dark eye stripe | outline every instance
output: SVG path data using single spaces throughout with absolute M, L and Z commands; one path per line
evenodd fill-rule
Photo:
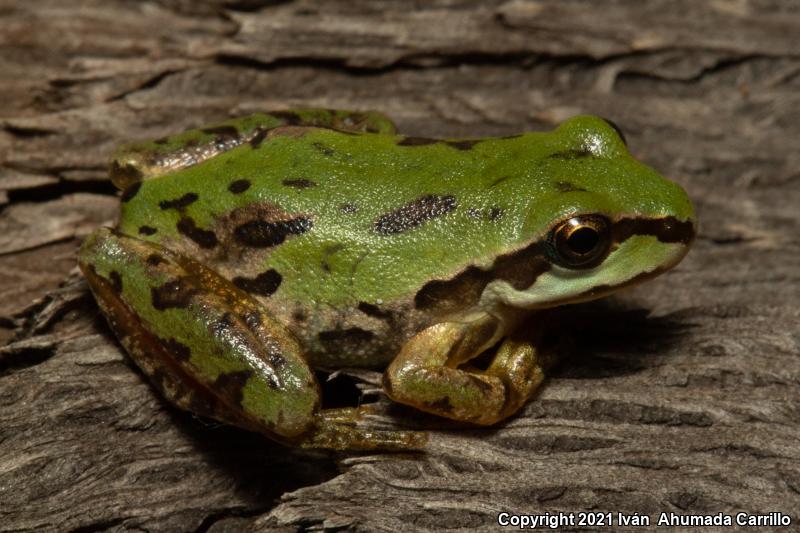
M 695 226 L 692 220 L 681 221 L 674 217 L 670 216 L 656 219 L 636 218 L 622 218 L 613 224 L 612 233 L 612 239 L 619 244 L 634 235 L 653 235 L 662 243 L 678 243 L 689 244 L 695 237 Z

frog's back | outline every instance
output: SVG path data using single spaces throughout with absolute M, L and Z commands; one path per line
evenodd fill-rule
M 520 225 L 510 207 L 485 193 L 499 177 L 491 169 L 497 162 L 491 149 L 479 150 L 474 141 L 447 142 L 380 134 L 355 134 L 317 128 L 287 127 L 191 167 L 143 182 L 125 193 L 119 230 L 180 252 L 207 265 L 262 301 L 263 305 L 288 325 L 318 352 L 381 351 L 381 362 L 391 358 L 394 348 L 431 318 L 429 313 L 414 306 L 414 296 L 429 280 L 449 278 L 469 264 L 488 260 L 517 237 L 514 228 Z M 382 343 L 364 341 L 371 338 L 384 339 Z

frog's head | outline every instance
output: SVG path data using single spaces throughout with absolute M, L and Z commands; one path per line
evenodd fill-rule
M 693 206 L 682 188 L 631 157 L 622 134 L 614 124 L 596 117 L 580 116 L 567 121 L 548 135 L 546 153 L 536 166 L 541 175 L 537 183 L 550 183 L 553 189 L 531 203 L 523 231 L 538 250 L 539 274 L 531 285 L 519 290 L 501 282 L 491 288 L 501 301 L 516 307 L 539 308 L 594 299 L 655 276 L 677 264 L 686 254 L 696 232 Z

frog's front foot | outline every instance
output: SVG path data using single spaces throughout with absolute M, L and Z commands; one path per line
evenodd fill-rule
M 506 339 L 502 341 L 489 367 L 485 371 L 457 368 L 493 345 L 498 336 L 496 319 L 488 315 L 462 322 L 446 322 L 434 325 L 416 335 L 404 347 L 384 374 L 384 386 L 388 395 L 394 400 L 440 416 L 481 425 L 490 425 L 498 422 L 519 410 L 534 393 L 544 378 L 542 362 L 531 339 L 522 340 Z

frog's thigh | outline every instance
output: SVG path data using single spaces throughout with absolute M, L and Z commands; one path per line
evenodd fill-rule
M 297 341 L 279 324 L 268 316 L 255 301 L 223 278 L 193 260 L 147 242 L 117 234 L 107 229 L 99 229 L 85 241 L 79 253 L 79 263 L 112 328 L 134 360 L 165 397 L 181 408 L 228 423 L 281 438 L 291 439 L 308 431 L 314 425 L 319 403 L 319 393 L 315 377 L 303 358 Z
M 496 423 L 517 411 L 532 395 L 543 379 L 542 369 L 538 363 L 536 349 L 531 341 L 506 339 L 501 344 L 490 366 L 484 371 L 460 369 L 459 365 L 480 354 L 495 341 L 497 325 L 493 318 L 486 316 L 470 322 L 447 322 L 434 325 L 422 331 L 410 340 L 391 364 L 384 375 L 384 385 L 389 396 L 396 401 L 407 404 L 428 412 L 457 420 L 486 425 Z

